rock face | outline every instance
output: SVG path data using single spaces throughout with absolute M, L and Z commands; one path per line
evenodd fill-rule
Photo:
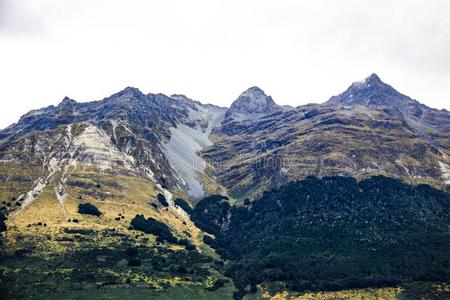
M 1 165 L 0 190 L 8 205 L 7 210 L 14 210 L 27 205 L 39 196 L 46 186 L 61 180 L 61 185 L 58 189 L 63 191 L 67 178 L 58 174 L 69 168 L 88 168 L 100 174 L 124 174 L 151 181 L 155 188 L 164 193 L 171 191 L 183 195 L 187 192 L 189 196 L 200 197 L 205 194 L 199 179 L 205 168 L 205 164 L 196 153 L 212 143 L 207 139 L 211 129 L 222 121 L 226 109 L 211 105 L 204 105 L 185 97 L 178 96 L 170 97 L 160 94 L 144 94 L 137 89 L 129 87 L 103 100 L 85 103 L 79 103 L 66 97 L 59 105 L 32 111 L 23 116 L 19 121 L 0 132 L 0 157 Z M 180 161 L 184 161 L 189 157 L 196 157 L 204 166 L 192 168 L 195 164 L 190 164 L 184 169 L 179 168 Z M 187 147 L 186 140 L 178 139 L 184 127 L 186 134 L 186 138 L 197 146 Z M 178 143 L 183 152 L 174 156 L 171 150 Z M 11 184 L 14 178 L 18 183 Z
M 382 82 L 380 78 L 376 74 L 372 74 L 362 81 L 355 82 L 344 92 L 337 96 L 332 97 L 325 103 L 329 105 L 358 105 L 367 106 L 389 105 L 398 106 L 407 104 L 414 101 L 412 99 L 398 92 L 391 86 Z
M 281 109 L 274 101 L 271 97 L 266 95 L 263 90 L 257 87 L 251 87 L 242 93 L 232 104 L 226 113 L 224 122 L 226 123 L 235 121 L 239 121 L 237 122 L 248 120 L 252 121 L 280 110 Z
M 334 105 L 353 106 L 358 105 L 366 107 L 375 107 L 386 106 L 396 108 L 403 116 L 408 125 L 423 133 L 426 129 L 448 131 L 450 122 L 450 115 L 447 111 L 432 109 L 405 95 L 399 92 L 389 85 L 383 82 L 375 73 L 361 81 L 353 83 L 346 91 L 339 95 L 331 97 L 326 103 L 328 105 Z

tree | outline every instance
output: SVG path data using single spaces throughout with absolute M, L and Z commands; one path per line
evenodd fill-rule
M 97 207 L 89 203 L 85 203 L 83 204 L 79 204 L 78 213 L 88 215 L 99 216 L 102 214 L 98 209 Z
M 157 195 L 157 199 L 164 207 L 168 207 L 169 205 L 166 198 L 163 194 L 159 193 Z

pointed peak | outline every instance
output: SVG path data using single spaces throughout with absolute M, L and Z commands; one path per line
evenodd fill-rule
M 65 96 L 62 101 L 63 102 L 69 102 L 76 101 L 67 96 Z
M 129 96 L 140 97 L 145 96 L 138 88 L 127 86 L 129 87 L 127 87 L 113 95 L 112 96 L 112 97 L 116 97 Z
M 262 116 L 272 113 L 280 109 L 278 105 L 274 101 L 271 96 L 266 95 L 263 90 L 258 87 L 254 86 L 249 88 L 239 95 L 239 97 L 232 103 L 225 116 L 226 120 L 232 119 L 240 121 L 245 120 L 253 120 L 257 119 Z
M 267 97 L 267 96 L 264 91 L 260 88 L 256 86 L 253 86 L 249 88 L 242 93 L 241 94 L 240 96 L 252 96 L 261 95 Z
M 380 105 L 389 105 L 397 107 L 399 102 L 411 101 L 410 98 L 400 93 L 391 86 L 381 80 L 377 74 L 373 73 L 362 81 L 355 82 L 344 92 L 336 96 L 331 97 L 326 103 L 328 104 L 353 105 L 373 106 Z
M 375 73 L 373 73 L 365 79 L 368 82 L 382 82 L 378 75 Z
M 264 91 L 260 88 L 257 86 L 253 86 L 249 88 L 245 91 L 263 92 L 264 94 Z
M 58 106 L 63 106 L 71 104 L 75 104 L 78 103 L 74 100 L 66 96 L 65 96 Z
M 264 91 L 260 88 L 256 86 L 254 86 L 249 88 L 239 95 L 239 97 L 233 102 L 232 106 L 237 104 L 238 103 L 253 103 L 254 106 L 257 102 L 260 105 L 276 106 L 275 102 L 273 101 L 272 97 L 266 95 Z
M 127 87 L 120 92 L 131 93 L 136 93 L 143 94 L 138 88 L 127 86 L 129 87 Z
M 354 86 L 359 87 L 363 87 L 375 85 L 384 84 L 376 73 L 372 73 L 371 75 L 367 77 L 363 80 L 355 82 L 353 85 Z

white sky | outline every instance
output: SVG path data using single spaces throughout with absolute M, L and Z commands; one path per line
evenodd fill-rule
M 346 89 L 351 82 L 360 80 L 374 72 L 400 91 L 432 107 L 450 109 L 450 0 L 376 0 L 371 1 L 353 0 L 306 1 L 296 0 L 227 0 L 159 0 L 0 0 L 0 129 L 16 121 L 20 116 L 30 110 L 57 103 L 66 95 L 78 101 L 98 100 L 129 86 L 135 86 L 145 93 L 182 93 L 196 100 L 227 106 L 246 88 L 257 85 L 271 95 L 277 103 L 295 106 L 311 102 L 322 102 Z

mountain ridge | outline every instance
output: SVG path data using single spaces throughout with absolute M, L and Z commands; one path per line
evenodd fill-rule
M 83 102 L 79 102 L 67 96 L 64 97 L 58 104 L 31 110 L 23 115 L 22 117 L 42 112 L 43 113 L 53 108 L 60 106 L 66 106 L 70 103 L 75 105 L 80 104 L 85 104 L 98 103 L 109 99 L 113 97 L 118 97 L 129 94 L 135 95 L 139 98 L 143 97 L 159 95 L 173 99 L 179 99 L 184 98 L 202 105 L 208 105 L 230 109 L 233 105 L 233 103 L 246 102 L 245 99 L 252 100 L 247 94 L 256 93 L 260 93 L 263 97 L 267 99 L 267 107 L 256 108 L 255 111 L 260 112 L 259 110 L 266 108 L 271 109 L 271 107 L 293 109 L 288 105 L 281 106 L 275 103 L 271 96 L 267 96 L 263 90 L 257 86 L 253 86 L 241 93 L 239 97 L 232 102 L 229 107 L 222 106 L 211 103 L 203 103 L 181 94 L 174 94 L 167 96 L 161 93 L 152 94 L 152 93 L 145 94 L 135 87 L 128 86 L 123 89 L 103 99 Z M 384 83 L 376 73 L 373 73 L 363 80 L 354 82 L 341 94 L 333 96 L 329 99 L 321 103 L 311 103 L 295 106 L 300 108 L 301 107 L 320 104 L 325 105 L 364 105 L 361 103 L 357 103 L 358 100 L 349 101 L 352 91 L 357 87 L 374 84 L 379 85 L 381 84 L 395 92 L 399 96 L 403 97 L 411 101 L 420 106 L 444 113 L 448 112 L 446 108 L 440 109 L 432 108 L 397 91 L 391 86 Z M 0 133 L 10 127 L 18 123 L 14 123 L 0 131 Z M 371 103 L 363 103 L 367 106 L 371 106 Z M 378 103 L 378 105 L 386 105 L 386 103 Z
M 275 153 L 276 160 L 284 161 L 285 149 L 291 149 L 302 132 L 314 132 L 313 140 L 318 137 L 322 140 L 326 131 L 319 129 L 328 127 L 338 130 L 337 126 L 351 128 L 355 126 L 380 129 L 388 133 L 400 129 L 426 141 L 431 152 L 440 153 L 444 156 L 427 173 L 436 178 L 440 170 L 446 176 L 449 148 L 447 131 L 450 127 L 450 114 L 432 109 L 398 92 L 392 87 L 384 83 L 375 73 L 364 80 L 354 83 L 343 93 L 321 104 L 311 104 L 289 109 L 279 106 L 258 87 L 252 87 L 243 92 L 229 108 L 225 108 L 193 100 L 183 95 L 145 94 L 135 87 L 128 87 L 101 100 L 89 102 L 78 102 L 66 97 L 56 106 L 50 106 L 28 112 L 19 121 L 0 132 L 0 149 L 7 149 L 8 145 L 32 132 L 36 133 L 79 122 L 88 122 L 99 128 L 109 136 L 113 144 L 127 155 L 135 155 L 134 160 L 145 169 L 144 173 L 155 174 L 159 185 L 174 190 L 189 191 L 188 182 L 199 187 L 207 185 L 222 186 L 232 191 L 241 185 L 226 177 L 234 176 L 238 181 L 241 176 L 232 175 L 234 163 L 226 159 L 229 150 L 231 155 L 244 160 L 236 166 L 240 173 L 242 167 L 251 167 L 242 174 L 248 174 L 253 178 L 248 182 L 253 185 L 256 179 L 266 172 L 273 182 L 282 182 L 289 177 L 298 178 L 288 170 L 298 170 L 300 165 L 306 170 L 310 168 L 301 163 L 298 167 L 274 165 L 268 168 L 256 169 L 250 165 L 267 159 Z M 313 155 L 317 169 L 323 168 L 324 158 L 319 158 L 317 152 L 303 152 L 314 146 L 302 144 L 303 155 Z M 413 177 L 410 169 L 418 163 L 411 160 L 408 168 L 403 161 L 400 168 L 407 172 L 403 176 Z M 250 147 L 245 150 L 239 146 L 247 144 L 240 139 L 245 136 L 250 137 Z M 347 156 L 349 152 L 336 144 L 332 149 Z M 355 175 L 356 171 L 345 171 L 331 174 Z M 342 164 L 343 157 L 333 157 L 333 163 Z M 343 140 L 348 133 L 337 133 L 336 138 Z M 397 170 L 391 169 L 387 175 L 399 175 Z M 227 168 L 219 165 L 224 162 L 231 163 Z M 179 142 L 171 141 L 172 137 L 182 138 Z M 188 143 L 191 147 L 183 148 L 180 143 Z M 305 175 L 319 175 L 309 170 Z M 203 193 L 197 192 L 195 197 L 200 197 Z M 349 148 L 355 148 L 356 144 L 350 144 Z M 350 159 L 344 165 L 353 164 Z M 366 166 L 360 170 L 373 168 Z M 188 163 L 179 163 L 188 159 Z
M 241 93 L 229 108 L 198 102 L 183 95 L 145 94 L 135 87 L 128 87 L 101 100 L 89 102 L 78 102 L 66 97 L 56 106 L 50 106 L 28 112 L 19 121 L 0 132 L 0 156 L 15 160 L 10 147 L 20 144 L 31 132 L 36 136 L 48 130 L 55 130 L 60 126 L 93 126 L 105 134 L 114 146 L 126 156 L 130 155 L 143 176 L 149 176 L 161 187 L 183 195 L 189 193 L 197 199 L 211 192 L 225 189 L 238 198 L 257 195 L 269 181 L 269 187 L 310 175 L 344 175 L 363 176 L 382 174 L 402 178 L 408 182 L 429 182 L 438 187 L 447 175 L 450 149 L 448 131 L 450 127 L 450 113 L 434 110 L 398 92 L 392 87 L 382 82 L 375 73 L 363 80 L 352 84 L 346 91 L 322 104 L 311 104 L 294 108 L 281 107 L 259 87 L 252 87 Z M 395 164 L 389 165 L 383 157 L 374 153 L 374 149 L 393 158 Z M 367 139 L 367 149 L 363 151 L 357 147 L 359 138 Z M 399 144 L 391 149 L 384 149 L 380 141 Z M 423 148 L 423 159 L 412 153 Z M 379 136 L 375 136 L 367 130 L 379 130 Z M 268 164 L 259 164 L 271 159 L 278 162 Z M 354 157 L 360 155 L 362 160 L 356 164 Z M 317 150 L 322 142 L 326 150 Z M 340 143 L 333 141 L 332 134 Z M 295 154 L 305 156 L 295 158 Z M 191 187 L 197 186 L 195 193 Z M 391 139 L 397 135 L 397 141 Z

